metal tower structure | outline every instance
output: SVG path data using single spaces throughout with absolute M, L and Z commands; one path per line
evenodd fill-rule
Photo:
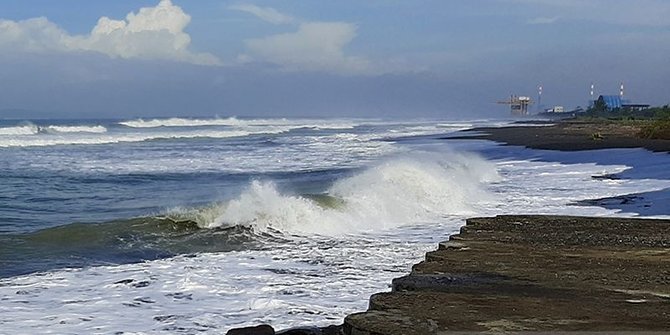
M 505 104 L 510 105 L 510 111 L 513 116 L 524 116 L 528 115 L 528 108 L 531 103 L 532 105 L 532 99 L 527 96 L 521 96 L 511 95 L 509 100 L 503 101 L 498 101 L 497 104 Z

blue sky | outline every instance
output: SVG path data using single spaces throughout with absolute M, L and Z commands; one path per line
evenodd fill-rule
M 579 0 L 379 1 L 294 1 L 128 0 L 102 1 L 76 0 L 0 1 L 0 117 L 42 116 L 52 117 L 207 116 L 425 116 L 462 117 L 506 115 L 506 109 L 493 103 L 512 94 L 537 96 L 537 86 L 542 84 L 544 106 L 564 105 L 568 108 L 587 104 L 589 85 L 594 82 L 598 93 L 617 94 L 620 82 L 625 82 L 627 98 L 657 105 L 670 103 L 670 19 L 670 2 L 663 0 Z

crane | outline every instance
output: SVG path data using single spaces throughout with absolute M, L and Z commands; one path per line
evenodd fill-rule
M 505 104 L 510 105 L 511 114 L 515 116 L 523 116 L 528 115 L 528 106 L 532 103 L 532 99 L 527 96 L 521 96 L 511 95 L 509 100 L 501 101 L 496 102 L 499 104 Z

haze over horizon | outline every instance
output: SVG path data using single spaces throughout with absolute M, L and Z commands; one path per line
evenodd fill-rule
M 623 0 L 563 1 L 531 0 L 433 1 L 412 2 L 392 1 L 365 1 L 309 2 L 305 1 L 121 0 L 112 2 L 28 0 L 0 4 L 0 118 L 111 118 L 168 116 L 355 117 L 449 117 L 460 118 L 508 116 L 506 107 L 494 104 L 514 94 L 536 97 L 538 84 L 543 86 L 543 106 L 564 105 L 567 109 L 587 105 L 589 86 L 594 82 L 597 94 L 617 94 L 622 81 L 626 84 L 626 96 L 633 101 L 661 105 L 670 103 L 670 56 L 670 2 L 659 0 L 627 1 Z

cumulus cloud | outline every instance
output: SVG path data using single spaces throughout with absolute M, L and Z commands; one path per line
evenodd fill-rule
M 249 53 L 243 56 L 248 60 L 264 61 L 281 65 L 289 69 L 322 70 L 347 73 L 357 73 L 366 72 L 369 63 L 364 59 L 345 55 L 344 49 L 356 36 L 356 26 L 350 23 L 338 22 L 308 22 L 300 24 L 296 32 L 272 35 L 267 37 L 247 40 L 246 45 Z
M 346 55 L 344 49 L 353 41 L 357 34 L 357 26 L 351 23 L 343 22 L 316 22 L 302 21 L 269 7 L 261 7 L 250 4 L 230 6 L 230 9 L 250 13 L 267 22 L 275 24 L 292 24 L 297 27 L 297 31 L 272 35 L 264 37 L 245 40 L 246 52 L 238 56 L 238 60 L 242 62 L 265 62 L 279 65 L 288 70 L 305 70 L 357 74 L 370 72 L 369 62 L 363 58 Z
M 260 7 L 256 5 L 250 4 L 241 4 L 237 5 L 234 5 L 228 8 L 252 14 L 261 19 L 267 22 L 274 24 L 285 24 L 294 22 L 295 20 L 293 17 L 282 13 L 273 8 L 269 7 Z
M 88 35 L 71 35 L 44 17 L 30 19 L 22 21 L 0 20 L 0 49 L 23 52 L 79 52 L 86 51 L 102 53 L 111 57 L 168 60 L 207 65 L 219 64 L 220 60 L 215 56 L 208 53 L 197 53 L 189 50 L 191 39 L 184 29 L 189 23 L 191 18 L 178 6 L 173 5 L 170 0 L 161 0 L 157 6 L 142 8 L 136 13 L 131 12 L 121 21 L 102 16 Z

